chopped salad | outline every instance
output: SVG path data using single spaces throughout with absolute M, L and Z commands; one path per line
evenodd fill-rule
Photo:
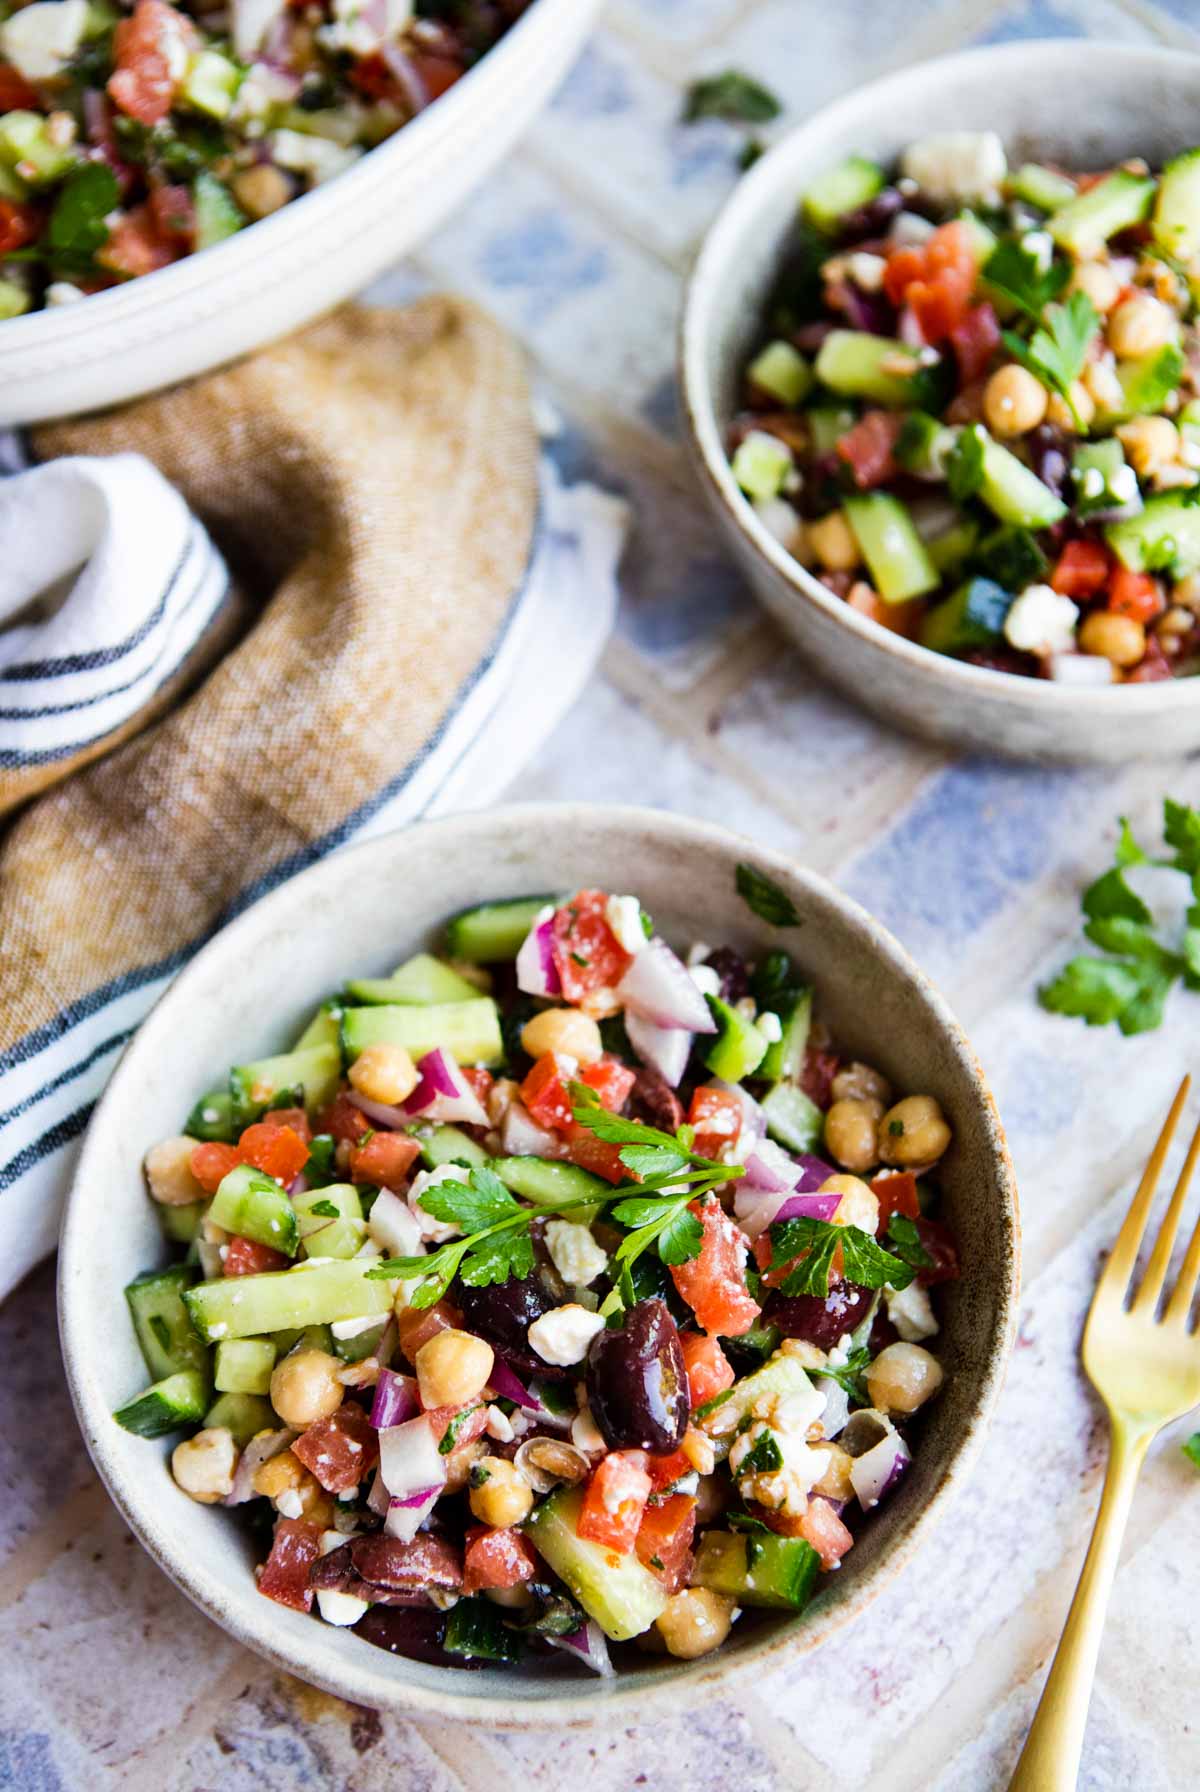
M 241 0 L 206 5 L 200 0 L 0 0 L 0 321 L 43 305 L 63 304 L 159 268 L 228 237 L 344 170 L 445 92 L 495 43 L 529 4 L 528 0 Z
M 238 1509 L 256 1542 L 260 1594 L 402 1655 L 461 1668 L 537 1655 L 612 1674 L 611 1643 L 693 1659 L 714 1650 L 758 1608 L 796 1613 L 853 1547 L 860 1526 L 903 1476 L 920 1435 L 916 1414 L 941 1388 L 935 1289 L 959 1273 L 954 1237 L 938 1217 L 937 1168 L 952 1130 L 931 1095 L 898 1096 L 878 1069 L 842 1056 L 813 1011 L 813 990 L 783 950 L 752 961 L 698 941 L 679 958 L 633 896 L 585 888 L 566 897 L 488 902 L 448 921 L 442 954 L 418 953 L 385 979 L 352 979 L 283 1055 L 239 1065 L 145 1161 L 147 1185 L 178 1260 L 139 1276 L 124 1292 L 151 1381 L 114 1415 L 146 1438 L 187 1430 L 170 1457 L 175 1485 L 195 1501 Z M 738 886 L 761 914 L 785 923 L 796 911 L 773 883 L 745 866 Z
M 1200 148 L 1181 153 L 1157 175 L 1139 158 L 1090 174 L 1030 163 L 1012 168 L 995 133 L 949 132 L 912 142 L 892 169 L 853 155 L 808 188 L 755 351 L 746 366 L 729 444 L 733 475 L 768 530 L 843 601 L 876 623 L 927 648 L 985 668 L 1087 686 L 1162 681 L 1200 668 Z

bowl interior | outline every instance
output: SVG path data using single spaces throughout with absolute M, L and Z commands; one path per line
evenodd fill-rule
M 642 1706 L 658 1690 L 677 1698 L 778 1646 L 811 1647 L 864 1604 L 915 1547 L 975 1452 L 1010 1344 L 1017 1276 L 1015 1195 L 1002 1134 L 969 1048 L 944 1004 L 891 938 L 823 881 L 725 832 L 651 812 L 544 806 L 512 809 L 425 825 L 339 854 L 259 903 L 203 950 L 162 999 L 128 1049 L 93 1119 L 68 1205 L 60 1263 L 60 1323 L 69 1376 L 85 1439 L 117 1503 L 151 1553 L 195 1602 L 245 1642 L 307 1678 L 368 1706 L 431 1708 L 488 1722 L 590 1721 L 624 1700 Z M 186 1499 L 165 1471 L 169 1443 L 152 1444 L 121 1432 L 108 1415 L 146 1379 L 119 1291 L 132 1276 L 166 1257 L 142 1181 L 139 1162 L 150 1143 L 177 1131 L 193 1100 L 222 1079 L 230 1062 L 284 1047 L 319 1002 L 351 974 L 379 974 L 431 939 L 448 913 L 479 900 L 584 886 L 637 892 L 667 937 L 685 945 L 699 936 L 753 953 L 783 943 L 815 983 L 820 1011 L 845 1049 L 876 1064 L 904 1090 L 935 1093 L 952 1121 L 956 1139 L 944 1176 L 947 1214 L 961 1241 L 964 1277 L 948 1291 L 940 1350 L 949 1376 L 904 1485 L 864 1532 L 844 1567 L 800 1620 L 755 1626 L 706 1663 L 648 1663 L 613 1683 L 526 1668 L 469 1675 L 389 1657 L 353 1636 L 270 1603 L 254 1590 L 250 1555 L 235 1521 Z M 797 903 L 803 925 L 779 934 L 755 919 L 734 891 L 735 863 L 747 856 L 774 877 Z

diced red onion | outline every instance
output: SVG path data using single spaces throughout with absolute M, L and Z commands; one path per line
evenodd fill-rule
M 744 1161 L 745 1183 L 754 1189 L 774 1193 L 790 1193 L 799 1189 L 804 1168 L 770 1139 L 761 1139 Z
M 631 1009 L 626 1009 L 625 1024 L 629 1039 L 642 1062 L 660 1075 L 673 1088 L 678 1086 L 686 1070 L 690 1055 L 694 1034 L 690 1031 L 677 1028 L 663 1028 L 646 1019 Z
M 424 109 L 429 102 L 428 90 L 414 63 L 394 42 L 384 41 L 378 52 L 401 87 L 411 110 L 414 114 Z
M 431 1514 L 441 1491 L 438 1487 L 424 1489 L 415 1500 L 391 1501 L 384 1522 L 384 1531 L 403 1542 L 412 1542 L 423 1524 Z
M 419 1507 L 432 1502 L 440 1491 L 440 1487 L 431 1486 L 418 1491 L 404 1499 L 393 1499 L 389 1501 L 389 1506 L 410 1509 Z
M 388 1369 L 382 1369 L 375 1390 L 369 1422 L 379 1431 L 396 1427 L 417 1416 L 420 1410 L 414 1379 Z
M 497 1396 L 511 1400 L 518 1406 L 533 1413 L 543 1411 L 541 1404 L 520 1380 L 512 1369 L 498 1354 L 494 1359 L 492 1369 L 489 1375 L 489 1384 Z
M 786 1198 L 774 1217 L 778 1221 L 800 1218 L 810 1218 L 826 1222 L 831 1221 L 843 1197 L 836 1190 L 828 1193 L 796 1193 Z
M 301 1173 L 294 1178 L 288 1187 L 287 1192 L 290 1198 L 308 1192 L 309 1185 L 306 1177 Z
M 439 1452 L 438 1443 L 427 1417 L 423 1415 L 379 1431 L 380 1472 L 393 1502 L 406 1499 L 416 1491 L 444 1485 L 446 1477 L 446 1458 Z
M 617 987 L 617 995 L 627 1010 L 632 1010 L 659 1027 L 712 1035 L 717 1029 L 704 996 L 683 963 L 659 936 L 655 935 L 635 957 Z
M 405 1201 L 391 1190 L 381 1190 L 373 1203 L 367 1223 L 367 1230 L 372 1240 L 388 1253 L 401 1256 L 422 1254 L 424 1247 L 419 1225 Z
M 886 1416 L 872 1409 L 862 1409 L 851 1416 L 841 1434 L 841 1444 L 853 1458 L 849 1478 L 863 1511 L 872 1510 L 895 1485 L 909 1465 L 910 1457 L 905 1443 Z
M 257 1435 L 249 1440 L 242 1452 L 236 1468 L 230 1493 L 222 1500 L 225 1506 L 236 1506 L 257 1497 L 253 1485 L 253 1478 L 259 1467 L 288 1447 L 298 1434 L 294 1429 L 282 1428 L 275 1431 Z
M 411 1116 L 400 1107 L 371 1100 L 352 1089 L 347 1089 L 347 1099 L 377 1127 L 391 1130 L 407 1127 L 411 1122 Z
M 849 1395 L 841 1383 L 814 1370 L 812 1374 L 813 1384 L 825 1398 L 825 1405 L 820 1420 L 823 1436 L 829 1440 L 836 1437 L 843 1431 L 849 1417 Z
M 441 1123 L 463 1123 L 487 1127 L 487 1114 L 453 1057 L 442 1048 L 436 1048 L 419 1059 L 420 1080 L 412 1094 L 403 1105 L 407 1118 L 422 1117 Z
M 552 997 L 562 995 L 561 979 L 553 954 L 553 910 L 543 918 L 536 921 L 519 950 L 515 964 L 517 985 L 522 992 L 537 997 Z
M 899 340 L 907 347 L 918 350 L 926 346 L 924 334 L 915 314 L 906 304 L 900 309 L 897 333 Z
M 369 1509 L 378 1516 L 386 1518 L 390 1507 L 390 1497 L 380 1472 L 376 1470 L 366 1502 Z
M 802 1172 L 801 1178 L 796 1187 L 796 1192 L 802 1194 L 815 1192 L 836 1173 L 832 1166 L 812 1154 L 798 1153 L 795 1161 L 800 1165 Z
M 612 1677 L 616 1673 L 609 1655 L 606 1637 L 596 1622 L 589 1619 L 581 1629 L 569 1636 L 557 1637 L 549 1636 L 545 1639 L 551 1646 L 568 1652 L 601 1677 Z
M 535 1156 L 547 1158 L 560 1158 L 563 1154 L 562 1142 L 557 1136 L 542 1128 L 534 1121 L 522 1103 L 514 1100 L 506 1111 L 501 1129 L 501 1138 L 504 1151 L 509 1156 Z

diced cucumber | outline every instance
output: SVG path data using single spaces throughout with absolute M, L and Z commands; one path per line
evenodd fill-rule
M 493 1161 L 491 1167 L 500 1180 L 513 1192 L 536 1204 L 549 1205 L 576 1199 L 581 1204 L 564 1211 L 564 1217 L 586 1224 L 600 1211 L 599 1201 L 611 1192 L 612 1185 L 576 1165 L 530 1157 L 505 1157 Z
M 221 1427 L 229 1430 L 238 1448 L 242 1449 L 261 1431 L 273 1431 L 279 1429 L 280 1423 L 269 1400 L 261 1395 L 230 1392 L 221 1395 L 204 1416 L 205 1429 Z
M 269 1394 L 271 1377 L 277 1356 L 277 1347 L 271 1339 L 225 1339 L 217 1344 L 215 1354 L 214 1385 L 219 1393 Z
M 982 268 L 998 246 L 999 239 L 995 232 L 975 213 L 968 209 L 960 213 L 959 220 L 966 228 L 970 247 L 976 263 L 977 268 Z
M 451 919 L 446 925 L 446 940 L 449 956 L 470 962 L 487 963 L 514 959 L 541 910 L 557 900 L 553 897 L 542 895 L 483 904 L 463 911 Z
M 741 1422 L 750 1412 L 756 1401 L 767 1396 L 782 1396 L 810 1391 L 811 1385 L 807 1373 L 795 1357 L 777 1354 L 752 1373 L 736 1382 L 733 1387 L 698 1409 L 695 1423 L 710 1437 L 719 1458 L 723 1459 Z
M 290 1199 L 276 1181 L 249 1165 L 240 1163 L 224 1177 L 218 1187 L 209 1211 L 211 1221 L 225 1230 L 291 1256 L 296 1254 L 299 1242 L 297 1216 Z
M 1145 357 L 1118 362 L 1117 375 L 1124 397 L 1119 413 L 1105 413 L 1104 423 L 1160 412 L 1167 399 L 1177 390 L 1183 375 L 1184 360 L 1182 348 L 1177 342 L 1170 342 Z
M 235 1125 L 245 1125 L 271 1104 L 278 1095 L 294 1090 L 303 1091 L 303 1103 L 310 1111 L 322 1107 L 335 1095 L 341 1071 L 341 1056 L 336 1046 L 323 1044 L 234 1067 L 230 1073 L 230 1087 L 233 1100 Z
M 283 1329 L 390 1312 L 392 1301 L 391 1283 L 381 1279 L 368 1279 L 369 1259 L 306 1262 L 285 1271 L 223 1279 L 198 1285 L 186 1291 L 184 1298 L 194 1325 L 206 1342 L 276 1333 Z
M 195 246 L 198 250 L 210 247 L 232 236 L 245 226 L 249 221 L 229 190 L 221 181 L 205 170 L 197 175 L 193 184 L 193 204 L 195 223 Z
M 1046 212 L 1055 212 L 1075 198 L 1077 189 L 1073 180 L 1051 169 L 1032 163 L 1025 163 L 1010 177 L 1007 184 L 1010 195 Z
M 819 1145 L 823 1134 L 824 1114 L 797 1084 L 780 1082 L 764 1098 L 761 1104 L 770 1136 L 787 1149 L 797 1152 L 813 1152 Z
M 184 1300 L 184 1293 L 196 1280 L 195 1271 L 185 1265 L 174 1265 L 164 1270 L 147 1272 L 137 1277 L 124 1290 L 135 1332 L 149 1373 L 156 1382 L 184 1371 L 194 1371 L 206 1379 L 209 1370 L 207 1349 L 192 1325 Z
M 344 1259 L 354 1258 L 366 1235 L 358 1189 L 349 1184 L 334 1183 L 299 1194 L 292 1199 L 305 1256 Z M 337 1214 L 325 1211 L 332 1206 Z
M 389 978 L 354 980 L 347 985 L 348 998 L 356 1003 L 377 1004 L 410 1004 L 429 1005 L 479 999 L 480 989 L 432 955 L 421 953 L 406 961 Z
M 922 368 L 916 353 L 898 341 L 863 332 L 834 330 L 825 339 L 816 357 L 815 372 L 821 383 L 839 395 L 869 399 L 885 407 L 898 408 L 916 403 L 918 388 L 916 382 Z
M 375 1353 L 380 1341 L 387 1322 L 383 1321 L 367 1330 L 359 1332 L 348 1338 L 332 1338 L 332 1352 L 341 1360 L 347 1362 L 358 1362 Z
M 1117 169 L 1086 192 L 1077 195 L 1054 212 L 1047 227 L 1054 241 L 1082 260 L 1094 256 L 1113 235 L 1143 221 L 1148 215 L 1154 200 L 1156 184 L 1153 178 L 1139 176 Z
M 796 1079 L 802 1069 L 811 1025 L 813 994 L 811 987 L 803 986 L 785 989 L 767 1004 L 768 1009 L 778 1015 L 782 1029 L 782 1038 L 769 1044 L 767 1051 L 755 1074 L 772 1083 Z
M 900 603 L 922 595 L 938 586 L 940 578 L 904 504 L 897 498 L 885 492 L 870 492 L 844 499 L 844 510 L 880 596 L 888 603 Z
M 815 457 L 822 458 L 834 452 L 838 440 L 852 428 L 856 420 L 855 411 L 845 407 L 815 406 L 804 413 L 811 437 L 812 450 Z
M 28 199 L 30 188 L 19 176 L 2 161 L 0 161 L 0 199 L 22 202 Z
M 301 1033 L 292 1049 L 295 1053 L 319 1046 L 333 1046 L 340 1052 L 340 1039 L 342 1004 L 336 1000 L 323 1003 Z
M 431 1170 L 445 1163 L 462 1162 L 470 1168 L 488 1163 L 488 1154 L 478 1142 L 457 1128 L 446 1124 L 426 1129 L 413 1129 L 413 1135 L 420 1143 L 422 1164 Z
M 900 465 L 918 477 L 926 479 L 942 479 L 945 475 L 945 462 L 956 441 L 956 430 L 925 411 L 915 410 L 906 415 L 894 449 L 894 456 Z
M 195 109 L 218 121 L 225 120 L 231 111 L 245 72 L 239 66 L 215 50 L 204 49 L 193 56 L 181 86 L 180 99 Z
M 1105 531 L 1106 540 L 1124 566 L 1135 572 L 1167 572 L 1176 580 L 1200 571 L 1200 507 L 1191 495 L 1167 492 L 1148 497 L 1140 514 L 1109 524 Z
M 1188 264 L 1200 253 L 1200 148 L 1192 148 L 1176 156 L 1166 163 L 1160 177 L 1152 227 L 1154 241 L 1173 258 Z
M 765 431 L 751 429 L 737 446 L 730 463 L 733 476 L 740 489 L 750 498 L 763 501 L 776 497 L 783 491 L 794 470 L 795 463 L 792 449 L 777 436 Z
M 804 216 L 814 228 L 826 234 L 835 234 L 840 218 L 868 204 L 882 189 L 886 178 L 884 168 L 862 156 L 856 155 L 848 158 L 813 182 L 805 193 L 802 207 Z
M 711 1530 L 701 1537 L 691 1583 L 734 1598 L 741 1605 L 802 1611 L 811 1598 L 819 1572 L 821 1558 L 807 1540 L 757 1532 L 752 1535 Z
M 79 152 L 74 146 L 59 146 L 51 139 L 46 118 L 32 111 L 16 109 L 0 115 L 0 161 L 13 170 L 20 168 L 20 178 L 31 186 L 49 185 L 60 179 L 79 162 Z
M 495 1066 L 503 1061 L 504 1052 L 497 1007 L 491 998 L 479 997 L 469 1001 L 424 1005 L 384 1005 L 346 1010 L 342 1024 L 343 1045 L 347 1058 L 352 1061 L 372 1044 L 387 1043 L 403 1046 L 415 1059 L 438 1047 L 446 1049 L 460 1064 Z
M 14 279 L 0 278 L 0 321 L 22 315 L 32 309 L 32 298 L 27 288 Z
M 796 407 L 812 387 L 813 375 L 809 362 L 788 342 L 781 339 L 767 344 L 751 362 L 747 370 L 747 378 L 759 389 L 788 407 Z
M 128 1431 L 145 1438 L 155 1438 L 200 1421 L 204 1415 L 208 1394 L 207 1379 L 198 1370 L 191 1369 L 178 1372 L 156 1382 L 114 1413 L 115 1421 Z
M 1019 526 L 1006 525 L 996 530 L 980 542 L 974 558 L 973 570 L 1015 593 L 1043 577 L 1048 565 L 1046 557 L 1030 530 Z
M 290 1354 L 300 1349 L 320 1351 L 330 1355 L 333 1350 L 332 1334 L 328 1323 L 316 1323 L 300 1327 L 287 1328 L 273 1332 L 271 1338 L 280 1357 Z
M 611 1641 L 625 1642 L 647 1631 L 666 1607 L 668 1596 L 662 1582 L 632 1554 L 622 1556 L 595 1542 L 580 1539 L 576 1532 L 583 1496 L 578 1488 L 562 1487 L 535 1509 L 523 1527 L 553 1572 L 564 1582 L 574 1597 Z
M 977 424 L 976 430 L 981 440 L 983 455 L 982 478 L 978 495 L 1000 520 L 1033 529 L 1047 528 L 1067 515 L 1067 506 L 1023 463 Z
M 523 1645 L 520 1633 L 505 1626 L 501 1612 L 496 1605 L 483 1597 L 469 1597 L 458 1600 L 447 1619 L 442 1645 L 447 1653 L 469 1660 L 479 1660 L 513 1662 L 520 1657 Z
M 1106 437 L 1098 441 L 1078 443 L 1073 453 L 1072 474 L 1078 511 L 1083 514 L 1121 504 L 1140 501 L 1136 478 L 1127 464 L 1122 443 L 1115 437 Z
M 980 533 L 980 527 L 976 519 L 964 517 L 940 534 L 926 540 L 925 545 L 931 562 L 942 577 L 957 570 L 969 559 L 976 548 Z
M 1007 613 L 1015 599 L 1015 594 L 992 580 L 977 576 L 965 582 L 950 596 L 932 608 L 922 621 L 918 637 L 922 645 L 934 651 L 947 654 L 994 643 L 1001 634 Z
M 734 1083 L 753 1073 L 761 1063 L 768 1049 L 768 1042 L 755 1025 L 744 1017 L 739 1011 L 719 998 L 709 995 L 705 997 L 711 1014 L 717 1025 L 717 1032 L 705 1053 L 705 1063 L 715 1074 L 728 1082 Z
M 165 1238 L 175 1244 L 190 1244 L 198 1235 L 207 1203 L 203 1200 L 181 1205 L 158 1204 L 157 1216 Z
M 200 1098 L 189 1115 L 184 1130 L 188 1136 L 203 1141 L 234 1142 L 238 1130 L 234 1099 L 227 1089 L 212 1092 Z

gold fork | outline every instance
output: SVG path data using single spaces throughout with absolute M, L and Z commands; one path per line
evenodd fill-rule
M 1184 1077 L 1093 1298 L 1082 1345 L 1083 1366 L 1108 1409 L 1111 1436 L 1107 1475 L 1093 1533 L 1069 1616 L 1009 1792 L 1074 1792 L 1107 1604 L 1138 1475 L 1151 1440 L 1164 1427 L 1200 1403 L 1200 1336 L 1187 1328 L 1200 1273 L 1200 1222 L 1193 1232 L 1176 1282 L 1159 1317 L 1158 1311 L 1184 1201 L 1200 1152 L 1200 1126 L 1193 1138 L 1141 1282 L 1127 1308 L 1130 1285 L 1159 1176 L 1189 1090 L 1190 1078 Z

